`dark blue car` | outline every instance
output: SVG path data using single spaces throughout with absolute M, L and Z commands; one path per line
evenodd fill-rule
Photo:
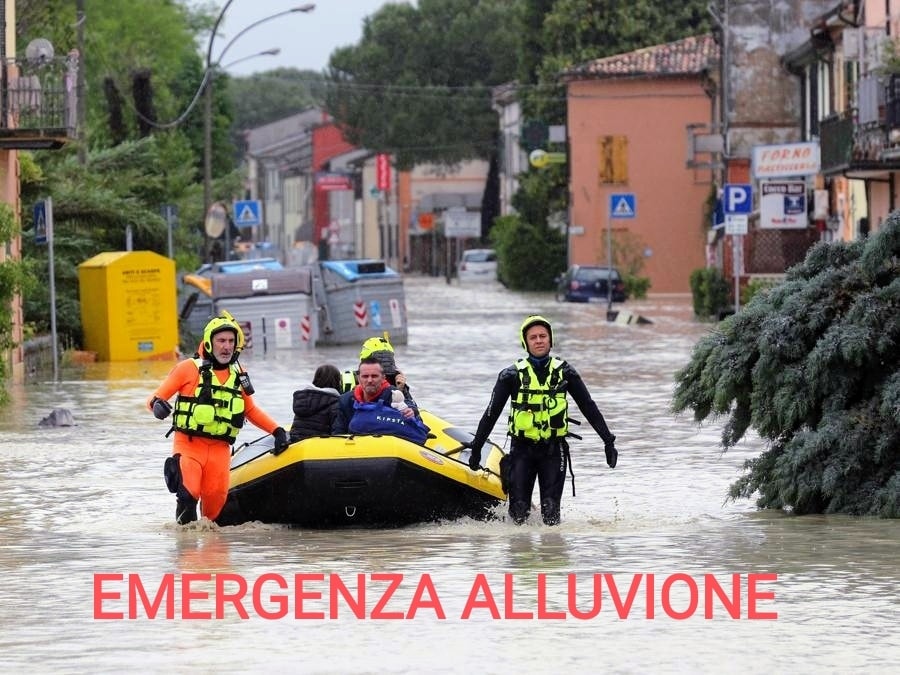
M 557 278 L 556 300 L 560 301 L 577 302 L 605 302 L 608 298 L 608 289 L 610 282 L 612 286 L 612 302 L 625 302 L 627 297 L 623 280 L 617 269 L 604 266 L 574 265 Z

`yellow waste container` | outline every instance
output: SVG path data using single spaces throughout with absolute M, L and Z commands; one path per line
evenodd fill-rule
M 174 261 L 151 251 L 101 252 L 78 266 L 81 314 L 86 349 L 96 352 L 99 361 L 130 361 L 176 357 L 179 342 L 176 297 L 176 277 Z

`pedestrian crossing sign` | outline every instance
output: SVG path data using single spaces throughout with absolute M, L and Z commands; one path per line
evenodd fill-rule
M 34 216 L 35 244 L 43 244 L 47 243 L 47 236 L 48 235 L 46 201 L 39 201 L 34 205 L 33 214 Z
M 257 226 L 261 224 L 261 202 L 258 200 L 240 200 L 234 202 L 233 207 L 235 225 L 239 227 L 244 227 Z
M 610 198 L 610 218 L 634 218 L 636 211 L 636 201 L 634 193 L 623 193 L 621 194 L 612 194 Z

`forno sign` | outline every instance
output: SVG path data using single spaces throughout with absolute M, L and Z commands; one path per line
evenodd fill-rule
M 759 179 L 786 177 L 797 177 L 817 174 L 820 169 L 820 149 L 818 143 L 808 142 L 776 145 L 754 146 L 752 157 L 753 177 Z

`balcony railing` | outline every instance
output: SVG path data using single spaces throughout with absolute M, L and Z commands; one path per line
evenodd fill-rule
M 820 121 L 819 126 L 821 161 L 821 171 L 825 174 L 838 172 L 849 167 L 853 154 L 854 128 L 854 120 L 853 111 L 847 111 L 829 117 Z
M 79 64 L 77 51 L 65 57 L 36 60 L 10 60 L 3 64 L 0 76 L 0 149 L 57 149 L 76 137 L 77 117 L 77 76 Z
M 894 129 L 900 127 L 900 75 L 892 74 L 886 79 L 885 92 L 885 121 L 888 129 Z

